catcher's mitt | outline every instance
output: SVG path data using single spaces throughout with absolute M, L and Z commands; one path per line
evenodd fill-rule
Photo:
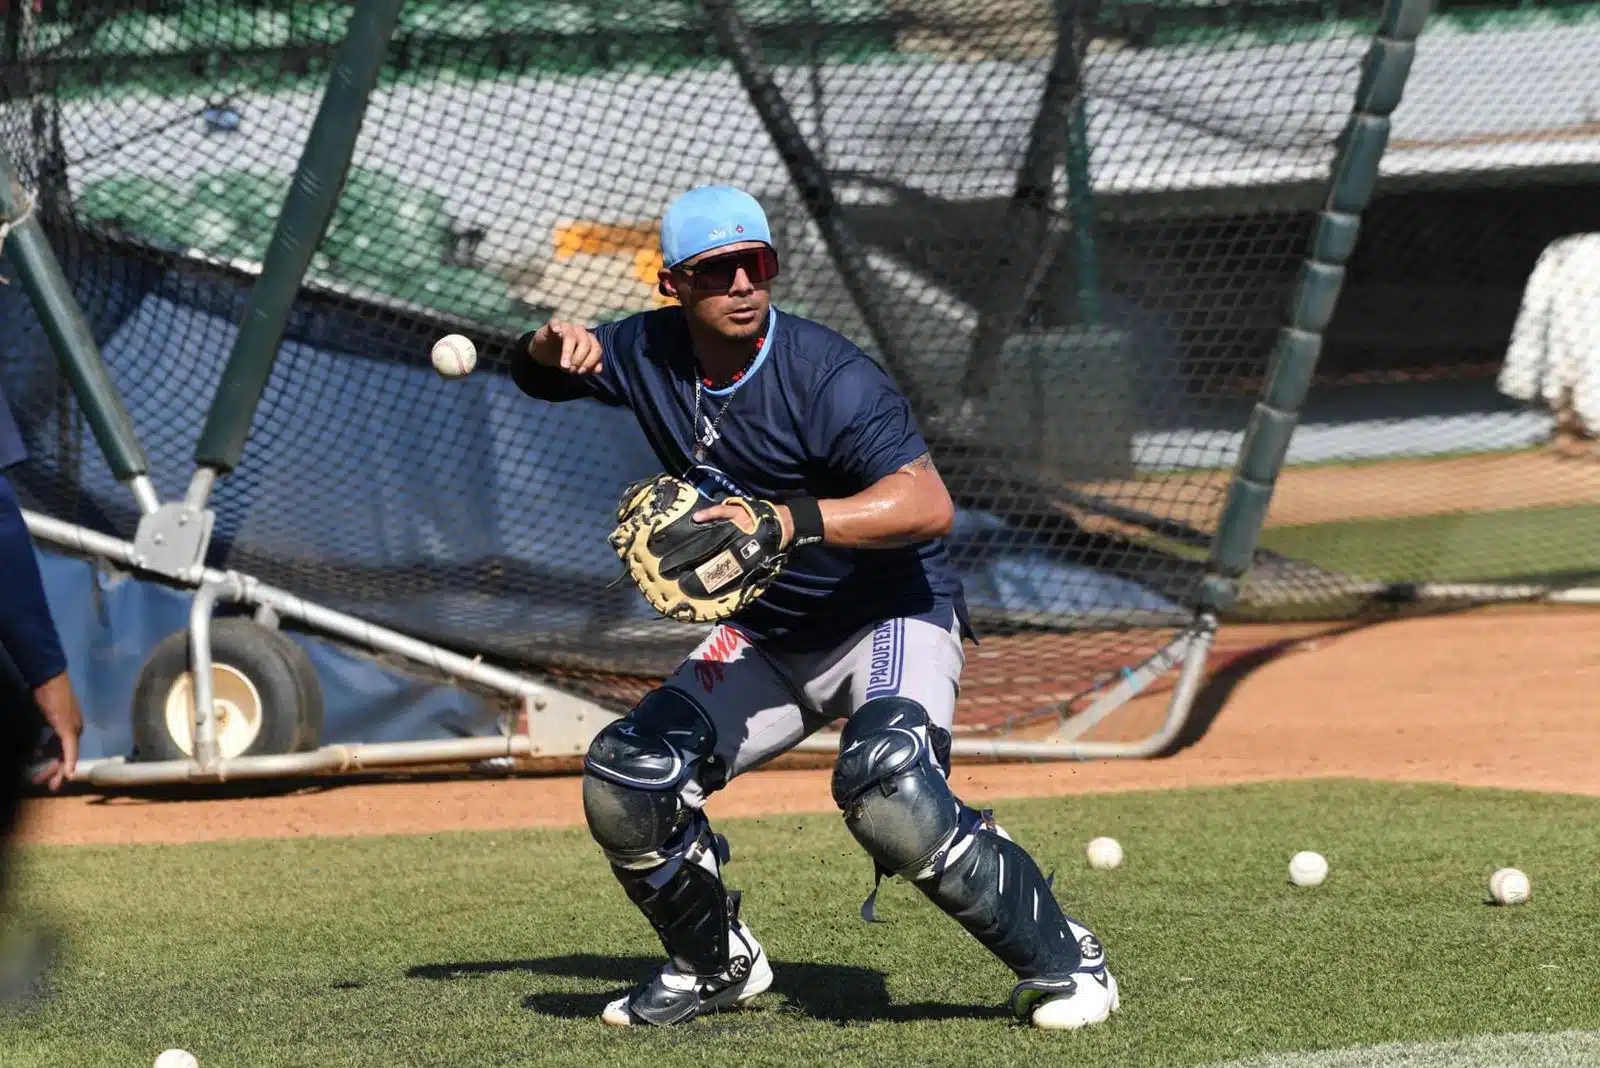
M 607 539 L 648 601 L 662 616 L 686 622 L 714 622 L 731 616 L 763 594 L 782 566 L 782 525 L 773 506 L 764 501 L 733 497 L 721 502 L 743 508 L 749 515 L 753 533 L 724 518 L 699 525 L 691 518 L 696 511 L 711 505 L 694 486 L 672 475 L 664 474 L 630 485 L 621 496 L 617 516 L 618 525 Z

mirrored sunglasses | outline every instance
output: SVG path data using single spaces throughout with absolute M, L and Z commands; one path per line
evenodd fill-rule
M 760 285 L 770 281 L 779 274 L 779 264 L 776 252 L 772 248 L 762 247 L 744 250 L 713 257 L 692 266 L 682 266 L 676 269 L 688 275 L 692 289 L 701 292 L 725 292 L 733 287 L 738 269 L 743 269 L 751 284 Z

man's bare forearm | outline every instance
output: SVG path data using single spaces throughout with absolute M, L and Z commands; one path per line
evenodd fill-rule
M 821 500 L 819 504 L 823 522 L 825 544 L 842 548 L 885 549 L 914 544 L 949 534 L 955 511 L 947 490 L 928 456 L 924 455 L 851 497 Z

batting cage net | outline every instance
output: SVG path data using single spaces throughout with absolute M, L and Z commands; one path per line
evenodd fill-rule
M 701 631 L 653 618 L 605 543 L 619 487 L 658 468 L 628 414 L 585 402 L 551 406 L 523 398 L 505 375 L 510 340 L 553 315 L 594 323 L 657 306 L 657 219 L 673 195 L 701 183 L 749 188 L 769 210 L 783 265 L 775 303 L 843 331 L 879 360 L 908 393 L 960 510 L 950 546 L 985 641 L 970 654 L 962 716 L 969 725 L 1011 723 L 1056 710 L 1155 651 L 1189 620 L 1252 403 L 1259 394 L 1378 18 L 1376 3 L 1029 0 L 552 0 L 404 3 L 332 224 L 314 254 L 239 469 L 218 484 L 212 562 L 440 645 L 626 698 L 685 654 Z M 1600 464 L 1553 453 L 1554 430 L 1600 419 L 1597 343 L 1600 136 L 1592 88 L 1600 31 L 1588 8 L 1519 5 L 1503 16 L 1438 12 L 1424 35 L 1379 184 L 1239 615 L 1353 614 L 1424 583 L 1544 584 L 1600 568 Z M 142 438 L 162 497 L 182 495 L 199 434 L 354 6 L 290 0 L 10 0 L 5 9 L 1 131 Z M 0 376 L 33 456 L 14 476 L 31 508 L 127 538 L 139 516 L 101 457 L 24 293 L 0 286 Z M 432 341 L 457 330 L 479 344 L 479 373 L 447 384 L 428 365 Z

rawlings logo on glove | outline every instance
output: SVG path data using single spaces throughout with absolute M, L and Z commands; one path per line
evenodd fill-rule
M 782 566 L 782 524 L 774 507 L 768 502 L 735 497 L 721 503 L 741 508 L 749 515 L 744 526 L 725 518 L 697 524 L 691 516 L 709 504 L 694 486 L 672 475 L 664 474 L 630 485 L 620 497 L 616 528 L 607 539 L 648 601 L 663 616 L 685 622 L 715 622 L 733 615 L 764 593 Z

